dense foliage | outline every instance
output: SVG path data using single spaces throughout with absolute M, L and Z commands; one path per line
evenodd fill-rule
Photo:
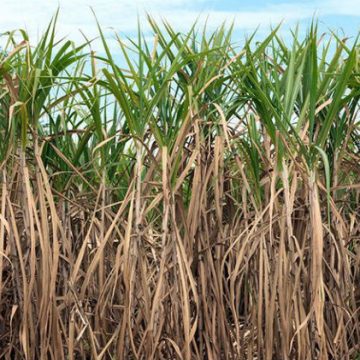
M 342 39 L 331 33 L 319 36 L 315 23 L 303 39 L 295 30 L 290 41 L 283 42 L 277 27 L 260 43 L 252 35 L 240 48 L 234 47 L 230 29 L 223 27 L 212 33 L 195 25 L 187 34 L 176 32 L 167 22 L 160 26 L 150 19 L 154 42 L 146 40 L 139 29 L 138 39 L 116 39 L 116 51 L 98 26 L 103 52 L 93 52 L 91 40 L 77 46 L 70 41 L 55 39 L 55 18 L 37 44 L 31 43 L 25 31 L 9 32 L 1 36 L 4 45 L 0 58 L 0 358 L 13 359 L 359 359 L 360 349 L 360 114 L 360 47 L 357 39 Z

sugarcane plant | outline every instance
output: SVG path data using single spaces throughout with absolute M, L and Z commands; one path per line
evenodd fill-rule
M 185 33 L 176 31 L 169 23 L 147 18 L 152 37 L 143 33 L 139 22 L 136 37 L 124 38 L 115 33 L 111 40 L 95 17 L 101 49 L 96 49 L 94 41 L 85 37 L 81 45 L 56 36 L 57 13 L 36 45 L 24 30 L 2 33 L 0 57 L 0 322 L 0 357 L 7 359 L 320 359 L 355 359 L 359 356 L 360 330 L 359 306 L 360 196 L 360 49 L 358 39 L 342 39 L 332 30 L 320 35 L 317 22 L 313 22 L 304 37 L 296 27 L 284 41 L 280 25 L 261 40 L 256 32 L 239 44 L 234 42 L 233 27 L 222 25 L 215 31 L 196 23 Z

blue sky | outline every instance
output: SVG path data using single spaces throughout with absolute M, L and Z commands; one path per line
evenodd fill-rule
M 224 21 L 234 21 L 235 27 L 235 40 L 241 40 L 244 34 L 248 34 L 260 25 L 259 34 L 268 30 L 270 25 L 274 25 L 282 21 L 284 30 L 299 23 L 304 31 L 314 15 L 319 19 L 321 27 L 325 30 L 329 28 L 344 31 L 345 36 L 354 36 L 360 29 L 360 0 L 285 0 L 281 1 L 257 0 L 249 1 L 221 0 L 59 0 L 1 0 L 0 21 L 1 28 L 0 32 L 18 28 L 25 28 L 30 32 L 31 36 L 36 38 L 45 27 L 59 5 L 61 10 L 58 28 L 59 37 L 65 35 L 75 40 L 81 38 L 80 28 L 88 37 L 95 37 L 97 33 L 94 18 L 89 7 L 94 9 L 101 24 L 109 31 L 115 30 L 121 34 L 131 36 L 135 33 L 137 24 L 137 16 L 139 15 L 144 32 L 148 30 L 145 18 L 145 11 L 158 18 L 166 18 L 177 30 L 186 30 L 200 15 L 200 22 L 208 18 L 208 27 L 215 27 Z

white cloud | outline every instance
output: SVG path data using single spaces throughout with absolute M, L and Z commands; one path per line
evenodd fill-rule
M 116 30 L 129 35 L 136 30 L 137 18 L 139 14 L 142 27 L 146 32 L 147 26 L 145 16 L 146 10 L 157 18 L 166 18 L 176 29 L 185 30 L 200 16 L 200 21 L 204 21 L 207 17 L 209 27 L 214 27 L 225 21 L 233 21 L 236 29 L 253 29 L 259 25 L 267 28 L 270 24 L 274 25 L 282 21 L 286 23 L 293 23 L 313 16 L 342 15 L 360 16 L 359 0 L 316 0 L 312 2 L 278 2 L 250 11 L 217 11 L 210 7 L 215 3 L 201 0 L 89 0 L 1 0 L 0 21 L 0 32 L 21 27 L 27 29 L 32 37 L 37 36 L 45 27 L 59 5 L 61 10 L 58 25 L 58 32 L 60 36 L 67 35 L 74 39 L 81 37 L 79 28 L 90 38 L 98 36 L 94 17 L 89 7 L 93 7 L 102 26 L 106 29 L 112 28 Z

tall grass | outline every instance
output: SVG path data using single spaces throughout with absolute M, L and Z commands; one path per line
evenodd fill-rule
M 38 43 L 33 45 L 24 30 L 1 35 L 5 47 L 0 54 L 0 321 L 0 359 L 356 359 L 360 352 L 360 200 L 360 63 L 358 39 L 344 40 L 333 34 L 320 34 L 315 23 L 303 38 L 294 30 L 291 41 L 283 41 L 277 27 L 260 43 L 252 35 L 240 48 L 233 46 L 232 28 L 221 27 L 212 33 L 195 25 L 185 34 L 177 32 L 166 22 L 160 25 L 149 18 L 154 42 L 146 40 L 139 29 L 137 39 L 116 39 L 118 48 L 110 48 L 99 25 L 99 36 L 104 50 L 97 55 L 90 40 L 80 46 L 55 37 L 56 16 Z

